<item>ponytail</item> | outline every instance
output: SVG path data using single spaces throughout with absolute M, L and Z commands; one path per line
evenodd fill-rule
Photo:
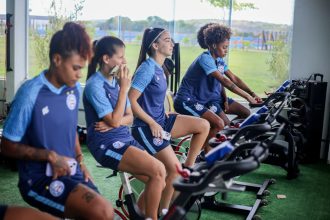
M 95 40 L 93 43 L 93 47 L 94 55 L 91 60 L 88 66 L 88 72 L 86 80 L 88 80 L 96 71 L 98 64 L 100 67 L 104 64 L 102 59 L 103 55 L 107 55 L 111 57 L 116 53 L 116 47 L 125 47 L 125 45 L 123 41 L 116 37 L 110 36 L 105 36 L 99 40 Z
M 146 28 L 143 35 L 141 47 L 138 60 L 136 70 L 137 70 L 140 65 L 146 60 L 147 51 L 148 51 L 147 41 L 147 37 L 151 29 L 150 28 Z
M 96 51 L 96 46 L 98 42 L 99 41 L 95 40 L 93 42 L 93 54 L 94 54 L 88 66 L 88 69 L 86 81 L 90 78 L 91 75 L 96 72 L 97 65 L 98 61 L 95 55 Z
M 152 55 L 152 44 L 158 40 L 160 36 L 165 30 L 166 29 L 160 28 L 149 28 L 145 29 L 142 40 L 142 43 L 137 64 L 136 71 L 142 63 L 146 60 L 147 54 L 150 56 Z

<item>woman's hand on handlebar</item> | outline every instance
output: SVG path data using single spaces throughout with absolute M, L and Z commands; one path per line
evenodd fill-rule
M 247 101 L 251 104 L 257 104 L 256 98 L 255 100 L 252 96 L 248 96 L 247 99 Z

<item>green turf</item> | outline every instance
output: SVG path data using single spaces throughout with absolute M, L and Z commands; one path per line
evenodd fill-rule
M 239 181 L 248 181 L 260 184 L 263 180 L 271 177 L 277 180 L 276 184 L 270 186 L 271 195 L 267 197 L 270 205 L 259 208 L 258 214 L 264 219 L 319 219 L 330 219 L 329 201 L 330 193 L 330 166 L 323 163 L 317 163 L 319 164 L 301 165 L 301 174 L 298 179 L 288 181 L 285 177 L 285 171 L 281 168 L 264 164 L 256 171 L 247 175 L 241 177 Z M 114 203 L 118 196 L 118 190 L 120 186 L 120 181 L 118 177 L 108 179 L 104 178 L 109 174 L 111 174 L 111 170 L 96 168 L 96 163 L 84 146 L 85 161 L 94 178 L 95 181 L 101 193 L 115 205 Z M 27 206 L 27 204 L 22 200 L 17 187 L 17 173 L 4 168 L 0 166 L 0 203 L 15 204 Z M 239 204 L 252 205 L 255 198 L 255 194 L 246 192 L 240 193 L 233 192 L 228 194 L 228 201 Z M 202 215 L 202 220 L 233 219 L 244 219 L 242 215 L 215 212 L 213 211 L 203 210 Z M 286 195 L 287 199 L 276 199 L 278 194 Z

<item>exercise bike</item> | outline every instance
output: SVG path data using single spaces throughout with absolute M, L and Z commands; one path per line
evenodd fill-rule
M 180 193 L 174 201 L 168 213 L 163 219 L 186 219 L 185 215 L 190 209 L 194 201 L 203 199 L 204 194 L 211 191 L 223 192 L 232 191 L 241 191 L 245 189 L 242 187 L 237 187 L 234 183 L 233 178 L 250 172 L 256 169 L 260 166 L 260 162 L 267 157 L 269 144 L 276 138 L 283 127 L 279 127 L 278 131 L 270 138 L 267 144 L 259 141 L 247 143 L 242 143 L 238 146 L 234 147 L 232 143 L 228 141 L 221 144 L 216 147 L 207 154 L 205 162 L 201 162 L 195 165 L 191 174 L 189 177 L 179 177 L 174 183 L 174 188 Z M 238 139 L 247 133 L 253 130 L 260 134 L 270 131 L 271 127 L 266 124 L 258 125 L 251 125 L 244 128 L 236 134 Z M 263 204 L 262 199 L 257 199 L 255 205 L 248 210 L 241 210 L 245 213 L 249 213 L 247 219 L 251 219 L 255 216 L 257 209 Z M 239 149 L 244 150 L 248 145 L 252 149 L 247 157 L 239 160 L 235 159 L 239 153 Z

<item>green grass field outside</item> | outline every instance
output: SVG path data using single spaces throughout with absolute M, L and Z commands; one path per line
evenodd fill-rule
M 229 66 L 230 70 L 240 77 L 248 84 L 250 88 L 258 94 L 263 95 L 263 91 L 270 91 L 282 83 L 275 79 L 270 71 L 267 63 L 266 63 L 270 56 L 269 52 L 263 51 L 256 51 L 232 49 L 229 54 Z M 181 80 L 184 75 L 186 70 L 193 61 L 202 51 L 198 46 L 181 46 Z M 30 39 L 29 50 L 29 71 L 28 75 L 32 77 L 38 74 L 43 68 L 47 68 L 48 60 L 45 60 L 45 66 L 41 68 L 37 64 L 37 62 L 34 47 L 34 41 Z M 132 74 L 136 67 L 140 46 L 135 44 L 126 44 L 126 56 L 129 68 Z M 0 76 L 5 76 L 5 37 L 0 35 Z M 81 83 L 85 83 L 87 68 L 83 68 L 83 76 L 80 80 Z M 230 94 L 229 96 L 237 97 L 237 96 Z

